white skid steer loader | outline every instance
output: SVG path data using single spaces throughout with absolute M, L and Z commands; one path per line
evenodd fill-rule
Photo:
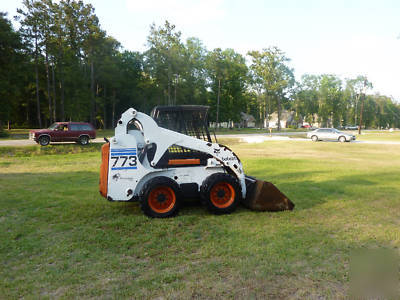
M 154 108 L 151 117 L 132 108 L 123 113 L 115 129 L 115 135 L 102 148 L 102 161 L 100 171 L 100 194 L 111 201 L 139 201 L 141 209 L 149 217 L 170 217 L 176 215 L 182 201 L 186 198 L 194 198 L 199 197 L 207 208 L 214 214 L 232 213 L 240 202 L 251 209 L 265 211 L 293 210 L 294 204 L 271 183 L 258 180 L 245 175 L 239 158 L 227 147 L 216 142 L 212 142 L 207 125 L 207 106 L 188 106 L 159 106 Z

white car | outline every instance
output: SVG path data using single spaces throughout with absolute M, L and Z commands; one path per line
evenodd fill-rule
M 312 139 L 312 141 L 327 140 L 333 140 L 341 142 L 349 142 L 356 139 L 354 135 L 342 132 L 334 128 L 321 128 L 317 129 L 307 133 L 307 137 Z

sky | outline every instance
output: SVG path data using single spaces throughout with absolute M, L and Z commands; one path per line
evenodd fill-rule
M 161 25 L 167 20 L 182 32 L 183 39 L 190 37 L 198 37 L 209 51 L 215 48 L 232 48 L 243 55 L 252 50 L 261 50 L 270 46 L 278 46 L 291 60 L 290 64 L 299 80 L 303 74 L 336 74 L 343 79 L 365 74 L 375 87 L 368 93 L 379 93 L 390 96 L 400 103 L 400 0 L 394 0 L 239 0 L 83 0 L 94 6 L 102 27 L 122 44 L 125 49 L 135 51 L 144 51 L 151 24 Z M 22 0 L 1 0 L 0 11 L 7 11 L 9 16 L 15 16 L 17 7 L 21 7 Z

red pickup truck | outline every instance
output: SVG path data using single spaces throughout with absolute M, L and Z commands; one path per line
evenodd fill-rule
M 72 141 L 77 142 L 83 145 L 87 145 L 90 139 L 96 138 L 96 132 L 94 128 L 91 124 L 87 123 L 79 122 L 56 122 L 46 129 L 34 130 L 29 131 L 29 138 L 35 141 L 41 145 L 46 146 L 50 144 L 50 142 L 70 142 Z

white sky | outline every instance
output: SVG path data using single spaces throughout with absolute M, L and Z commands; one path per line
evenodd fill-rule
M 121 42 L 124 47 L 129 50 L 142 51 L 146 49 L 145 44 L 151 22 L 162 25 L 166 19 L 177 26 L 185 38 L 192 36 L 199 38 L 209 50 L 216 48 L 232 48 L 245 55 L 249 50 L 259 50 L 271 46 L 277 46 L 284 51 L 291 60 L 291 65 L 295 70 L 295 74 L 298 79 L 305 73 L 313 74 L 334 73 L 345 79 L 365 74 L 374 86 L 373 92 L 379 92 L 388 96 L 393 96 L 398 102 L 400 98 L 400 38 L 400 0 L 254 0 L 241 1 L 235 0 L 83 0 L 93 4 L 102 26 L 107 32 Z M 21 6 L 21 0 L 1 0 L 0 11 L 8 11 L 9 17 L 16 14 L 16 8 Z

